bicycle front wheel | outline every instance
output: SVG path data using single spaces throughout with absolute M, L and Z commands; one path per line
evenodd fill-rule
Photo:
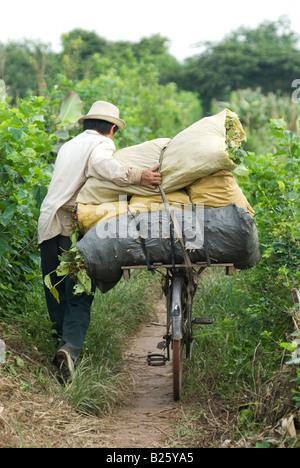
M 173 392 L 174 400 L 178 401 L 181 396 L 182 372 L 183 346 L 184 346 L 183 333 L 182 326 L 183 328 L 182 305 L 182 291 L 183 279 L 182 275 L 178 274 L 173 278 L 172 287 L 171 318 L 172 316 L 172 345 L 173 353 L 172 357 L 173 365 Z
M 181 395 L 182 377 L 182 370 L 183 348 L 183 341 L 182 339 L 180 340 L 173 340 L 173 355 L 172 359 L 173 363 L 173 396 L 175 401 L 181 400 L 180 399 Z

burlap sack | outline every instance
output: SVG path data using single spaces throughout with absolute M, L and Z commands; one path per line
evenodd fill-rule
M 173 191 L 179 190 L 191 184 L 198 179 L 202 178 L 221 170 L 233 171 L 237 166 L 228 156 L 226 149 L 226 131 L 225 127 L 226 117 L 235 117 L 237 121 L 237 125 L 240 132 L 240 141 L 244 140 L 246 136 L 239 121 L 238 116 L 225 108 L 223 111 L 215 115 L 208 117 L 202 119 L 181 132 L 172 139 L 164 153 L 161 170 L 163 177 L 163 188 L 166 193 Z
M 101 203 L 112 202 L 117 202 L 119 199 L 119 195 L 131 195 L 150 196 L 154 193 L 159 194 L 158 188 L 154 191 L 137 185 L 133 185 L 122 187 L 110 181 L 104 180 L 100 180 L 96 178 L 89 178 L 79 193 L 77 198 L 77 202 L 83 204 L 93 204 L 97 205 Z M 141 144 L 125 148 L 114 153 L 114 156 L 121 164 L 142 169 L 146 169 L 154 167 L 159 163 L 162 150 L 169 143 L 170 139 L 166 138 L 161 138 L 145 142 Z
M 133 196 L 129 203 L 129 209 L 131 213 L 142 213 L 149 212 L 162 211 L 166 209 L 162 199 L 161 195 L 154 195 L 150 197 Z M 189 196 L 185 191 L 170 192 L 167 197 L 170 204 L 173 209 L 183 209 L 184 205 L 191 204 Z
M 187 205 L 191 205 L 191 200 L 196 205 L 200 204 L 207 208 L 218 208 L 227 206 L 233 204 L 244 209 L 254 216 L 255 212 L 247 200 L 232 173 L 228 171 L 220 171 L 216 173 L 198 180 L 189 186 L 187 191 L 180 191 L 168 193 L 167 198 L 172 208 L 176 210 L 182 210 Z M 129 202 L 121 200 L 117 202 L 105 203 L 97 205 L 91 204 L 87 205 L 79 203 L 77 207 L 79 227 L 83 235 L 100 221 L 108 221 L 129 212 L 134 214 L 151 212 L 164 211 L 165 206 L 160 195 L 154 195 L 147 197 L 134 195 Z
M 232 173 L 228 171 L 220 171 L 216 173 L 198 180 L 188 187 L 188 192 L 194 204 L 203 204 L 207 208 L 217 208 L 226 206 L 230 204 L 235 204 L 249 212 L 253 217 L 255 213 L 252 207 L 251 207 Z
M 129 211 L 135 214 L 140 213 L 160 211 L 166 210 L 160 195 L 149 197 L 133 196 L 128 204 L 128 201 L 109 202 L 98 204 L 87 204 L 77 203 L 77 216 L 80 232 L 84 234 L 99 222 L 109 221 L 117 217 L 121 216 Z M 173 209 L 183 209 L 184 205 L 190 204 L 190 199 L 187 193 L 179 191 L 179 192 L 170 193 L 167 198 Z
M 128 203 L 124 201 L 117 201 L 119 202 L 104 203 L 97 205 L 89 204 L 89 205 L 78 203 L 77 206 L 77 217 L 80 230 L 81 234 L 85 234 L 94 226 L 101 221 L 108 221 L 120 216 L 128 212 Z
M 123 149 L 116 152 L 113 156 L 122 164 L 143 169 L 154 167 L 160 160 L 163 149 L 167 147 L 163 153 L 161 171 L 162 175 L 162 187 L 166 194 L 180 190 L 190 185 L 196 180 L 222 170 L 233 171 L 236 167 L 235 163 L 230 159 L 226 150 L 226 131 L 225 127 L 226 117 L 235 117 L 240 135 L 240 142 L 245 138 L 245 134 L 239 121 L 237 115 L 225 109 L 218 114 L 202 119 L 181 132 L 171 140 L 167 138 L 161 138 Z M 136 185 L 132 185 L 125 187 L 118 186 L 112 182 L 94 178 L 90 178 L 79 193 L 77 202 L 84 204 L 97 204 L 118 201 L 120 195 L 124 194 L 128 195 L 151 196 L 155 193 L 159 194 L 158 189 L 152 190 Z

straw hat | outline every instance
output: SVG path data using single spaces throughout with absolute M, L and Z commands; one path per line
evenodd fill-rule
M 81 117 L 78 121 L 81 125 L 87 119 L 98 119 L 107 121 L 116 125 L 118 128 L 120 130 L 124 128 L 126 124 L 123 120 L 119 118 L 119 108 L 114 105 L 108 102 L 104 101 L 96 101 L 92 106 L 89 111 L 87 115 Z

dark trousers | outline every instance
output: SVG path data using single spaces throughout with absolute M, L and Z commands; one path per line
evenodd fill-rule
M 59 304 L 44 284 L 44 286 L 47 306 L 50 318 L 55 325 L 57 333 L 60 339 L 57 350 L 62 348 L 69 352 L 74 361 L 78 358 L 84 342 L 90 321 L 91 306 L 93 301 L 93 295 L 83 294 L 79 296 L 73 294 L 73 288 L 75 284 L 71 278 L 67 276 L 57 287 L 60 302 Z M 43 242 L 40 246 L 42 271 L 43 277 L 57 269 L 60 262 L 58 256 L 61 255 L 63 250 L 69 250 L 71 246 L 71 242 L 69 237 L 59 235 L 52 239 Z M 54 273 L 51 276 L 53 286 L 62 279 Z

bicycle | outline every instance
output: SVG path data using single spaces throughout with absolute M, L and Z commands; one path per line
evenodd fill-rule
M 167 356 L 163 353 L 149 353 L 147 359 L 148 365 L 153 366 L 158 366 L 165 365 L 166 361 L 172 360 L 173 374 L 173 397 L 176 402 L 181 399 L 182 378 L 182 372 L 184 352 L 187 359 L 192 358 L 192 346 L 194 341 L 193 330 L 193 325 L 209 325 L 214 323 L 213 318 L 199 317 L 193 317 L 193 304 L 195 295 L 197 291 L 199 278 L 206 268 L 221 267 L 225 267 L 227 275 L 232 276 L 234 269 L 234 265 L 230 263 L 212 263 L 198 262 L 198 263 L 187 265 L 183 264 L 169 265 L 165 265 L 158 263 L 151 265 L 151 270 L 165 270 L 162 274 L 162 290 L 166 300 L 167 319 L 166 328 L 166 332 L 163 336 L 163 341 L 158 344 L 158 348 L 162 351 L 167 351 Z M 129 281 L 130 277 L 130 270 L 135 269 L 144 269 L 150 266 L 141 265 L 122 267 L 124 279 Z

